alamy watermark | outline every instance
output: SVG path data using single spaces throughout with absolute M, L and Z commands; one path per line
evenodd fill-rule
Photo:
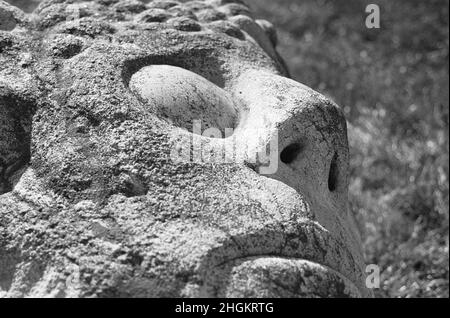
M 367 275 L 366 278 L 366 287 L 369 289 L 378 289 L 380 288 L 381 278 L 381 271 L 379 266 L 374 264 L 371 264 L 366 267 L 366 271 L 365 271 Z
M 368 4 L 366 8 L 366 13 L 368 14 L 365 21 L 365 24 L 368 29 L 379 29 L 381 20 L 380 7 L 376 4 Z
M 225 128 L 223 133 L 221 129 L 212 127 L 203 130 L 201 121 L 196 119 L 193 123 L 193 134 L 184 135 L 174 134 L 171 138 L 174 145 L 170 155 L 172 161 L 176 163 L 228 164 L 241 164 L 243 163 L 251 165 L 260 173 L 264 175 L 269 175 L 274 174 L 278 171 L 279 157 L 279 148 L 278 131 L 275 129 L 268 137 L 266 129 L 246 129 L 244 134 L 247 138 L 236 138 L 235 128 Z

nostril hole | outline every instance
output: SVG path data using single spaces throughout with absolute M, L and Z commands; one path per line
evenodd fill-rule
M 303 145 L 299 143 L 295 143 L 290 145 L 283 150 L 280 155 L 280 159 L 283 163 L 288 164 L 292 163 L 298 156 L 302 151 L 304 147 L 303 146 Z
M 339 178 L 338 160 L 338 156 L 336 153 L 335 155 L 330 166 L 330 168 L 328 180 L 328 187 L 331 193 L 337 190 Z

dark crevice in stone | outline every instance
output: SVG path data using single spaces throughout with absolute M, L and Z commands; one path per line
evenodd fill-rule
M 0 291 L 9 291 L 12 285 L 14 279 L 15 273 L 17 266 L 21 261 L 20 253 L 16 250 L 7 250 L 0 248 Z
M 280 159 L 283 163 L 288 164 L 290 164 L 296 160 L 301 152 L 303 151 L 304 147 L 301 143 L 295 143 L 290 145 L 283 150 L 280 155 Z
M 18 96 L 11 90 L 7 88 L 0 88 L 0 195 L 11 191 L 22 175 L 30 161 L 31 155 L 31 122 L 35 106 L 33 102 L 24 99 Z
M 330 192 L 334 192 L 337 190 L 339 181 L 339 172 L 338 161 L 338 157 L 337 152 L 334 156 L 330 166 L 328 182 L 328 187 Z

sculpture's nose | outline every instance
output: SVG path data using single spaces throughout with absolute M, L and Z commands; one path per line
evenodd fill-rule
M 319 205 L 323 207 L 342 209 L 346 205 L 348 151 L 345 119 L 338 107 L 320 94 L 305 86 L 289 79 L 260 71 L 250 71 L 242 76 L 237 83 L 235 95 L 240 97 L 242 104 L 249 107 L 236 132 L 251 150 L 247 153 L 258 153 L 258 159 L 255 167 L 259 173 L 283 182 L 305 195 L 312 205 Z

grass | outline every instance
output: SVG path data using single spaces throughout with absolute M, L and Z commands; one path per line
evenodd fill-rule
M 342 106 L 349 121 L 349 135 L 352 153 L 350 196 L 352 208 L 359 222 L 364 238 L 367 263 L 380 265 L 382 272 L 382 286 L 375 294 L 379 297 L 449 297 L 449 131 L 449 2 L 445 0 L 422 1 L 416 0 L 379 0 L 375 1 L 355 0 L 340 1 L 322 0 L 247 0 L 260 17 L 270 20 L 277 26 L 279 33 L 279 51 L 289 65 L 293 78 L 329 96 Z M 367 29 L 365 25 L 365 8 L 368 3 L 377 3 L 381 10 L 381 29 Z

